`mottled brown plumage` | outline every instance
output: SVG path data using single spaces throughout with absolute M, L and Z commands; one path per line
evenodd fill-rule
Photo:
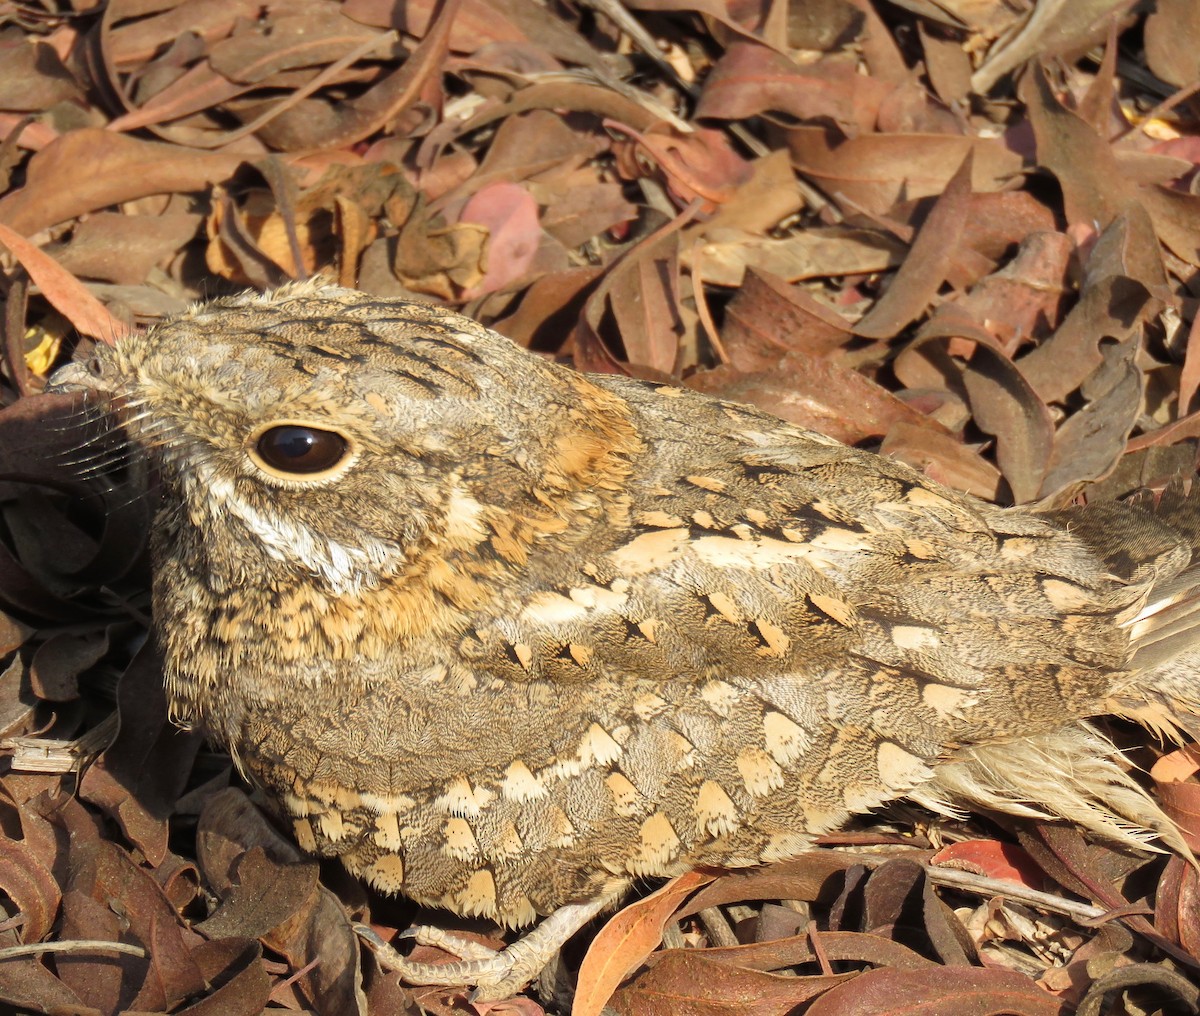
M 155 610 L 175 716 L 202 725 L 283 805 L 305 850 L 335 856 L 377 888 L 517 927 L 558 911 L 524 953 L 456 969 L 497 995 L 516 989 L 557 943 L 640 876 L 673 875 L 697 864 L 751 865 L 792 855 L 848 817 L 903 796 L 942 810 L 984 807 L 1065 817 L 1111 838 L 1142 840 L 1146 828 L 1180 844 L 1170 824 L 1113 760 L 1111 747 L 1081 720 L 1113 709 L 1167 730 L 1194 719 L 1196 507 L 1176 493 L 1157 511 L 1118 505 L 1095 511 L 1002 510 L 943 488 L 900 463 L 846 447 L 746 407 L 626 378 L 585 376 L 542 360 L 452 312 L 309 283 L 204 305 L 64 371 L 58 382 L 118 395 L 129 436 L 159 457 L 165 492 L 155 529 Z M 291 474 L 275 453 L 316 430 L 341 437 L 346 454 L 322 471 Z

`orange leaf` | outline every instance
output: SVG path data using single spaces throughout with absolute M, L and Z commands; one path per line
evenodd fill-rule
M 654 893 L 622 910 L 612 918 L 591 943 L 580 969 L 572 1016 L 598 1016 L 623 979 L 651 954 L 661 941 L 663 927 L 685 898 L 697 889 L 714 880 L 714 875 L 693 870 L 673 880 Z
M 31 242 L 5 225 L 0 224 L 0 240 L 15 256 L 55 309 L 65 317 L 83 335 L 110 343 L 128 331 L 125 324 L 112 316 L 102 304 L 73 276 Z

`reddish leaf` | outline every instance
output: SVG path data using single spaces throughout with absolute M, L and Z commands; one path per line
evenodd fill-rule
M 494 292 L 509 285 L 527 273 L 534 260 L 543 234 L 538 219 L 537 203 L 525 189 L 515 184 L 496 182 L 477 191 L 463 208 L 459 221 L 485 226 L 489 232 L 486 248 L 486 274 L 481 281 L 464 292 L 464 297 L 468 299 Z
M 12 252 L 51 302 L 82 334 L 111 343 L 126 331 L 124 324 L 115 318 L 72 276 L 47 255 L 13 229 L 0 222 L 0 242 Z
M 1156 785 L 1157 794 L 1163 810 L 1177 826 L 1193 851 L 1200 851 L 1200 780 L 1196 779 L 1200 771 L 1200 746 L 1192 745 L 1172 752 L 1159 759 L 1151 769 L 1150 774 Z
M 653 968 L 616 993 L 609 1006 L 614 1011 L 632 1016 L 671 1016 L 683 1012 L 704 1016 L 734 1016 L 752 1010 L 756 1015 L 785 1014 L 831 988 L 853 978 L 853 973 L 794 977 L 736 967 L 713 961 L 703 950 L 671 950 Z
M 823 995 L 807 1011 L 807 1016 L 875 1016 L 884 1012 L 891 1016 L 938 1016 L 951 1011 L 957 1016 L 1064 1016 L 1063 1005 L 1051 995 L 1036 987 L 1023 975 L 1007 971 L 972 968 L 957 968 L 952 975 L 940 970 L 917 971 L 889 970 L 869 971 Z
M 989 839 L 977 839 L 953 843 L 939 850 L 931 860 L 931 864 L 962 869 L 994 879 L 1010 881 L 1036 889 L 1040 888 L 1045 880 L 1045 875 L 1028 854 L 1015 844 Z
M 55 920 L 61 899 L 61 892 L 58 884 L 48 867 L 31 845 L 25 842 L 0 837 L 0 889 L 17 907 L 24 919 L 21 929 L 21 940 L 26 943 L 40 942 L 48 935 Z

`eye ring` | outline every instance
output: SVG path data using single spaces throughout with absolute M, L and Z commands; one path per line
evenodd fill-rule
M 274 478 L 295 483 L 312 483 L 330 480 L 342 474 L 357 457 L 357 446 L 346 434 L 327 426 L 299 420 L 277 420 L 257 428 L 249 435 L 245 446 L 248 456 L 261 471 Z

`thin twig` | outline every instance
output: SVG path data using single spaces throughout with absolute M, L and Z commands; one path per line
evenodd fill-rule
M 1019 883 L 984 876 L 962 869 L 925 865 L 926 877 L 935 884 L 958 889 L 980 895 L 1001 896 L 1008 900 L 1027 904 L 1043 910 L 1082 920 L 1094 920 L 1110 913 L 1105 908 L 1066 899 L 1055 895 L 1030 888 Z
M 59 953 L 102 952 L 115 952 L 144 958 L 147 952 L 140 946 L 123 943 L 100 940 L 72 940 L 68 941 L 33 943 L 0 948 L 0 961 L 37 955 L 47 952 Z

